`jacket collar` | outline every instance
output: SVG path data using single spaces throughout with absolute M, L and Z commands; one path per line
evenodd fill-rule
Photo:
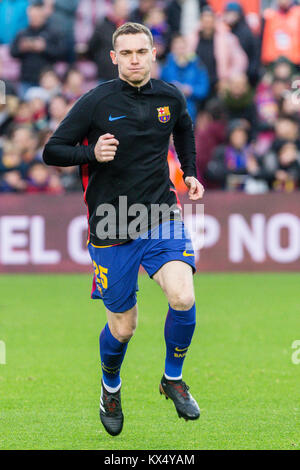
M 152 94 L 153 92 L 153 84 L 151 79 L 144 85 L 140 87 L 136 87 L 131 85 L 127 82 L 123 80 L 120 78 L 118 78 L 119 83 L 122 90 L 125 90 L 130 91 L 134 93 L 141 93 Z

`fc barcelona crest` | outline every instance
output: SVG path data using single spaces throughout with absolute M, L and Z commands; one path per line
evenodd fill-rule
M 157 108 L 158 114 L 158 120 L 162 123 L 167 123 L 170 119 L 171 115 L 170 113 L 169 106 L 165 106 Z

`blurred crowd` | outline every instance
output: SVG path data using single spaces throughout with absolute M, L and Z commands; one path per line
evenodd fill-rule
M 148 26 L 153 34 L 158 59 L 151 76 L 176 84 L 186 97 L 189 112 L 194 123 L 197 154 L 197 175 L 207 189 L 241 191 L 253 194 L 274 191 L 289 192 L 300 189 L 300 6 L 294 0 L 242 0 L 236 1 L 211 0 L 0 0 L 0 192 L 27 193 L 59 193 L 81 190 L 78 168 L 49 168 L 42 162 L 42 152 L 44 145 L 77 99 L 84 93 L 102 82 L 117 77 L 117 68 L 111 62 L 110 55 L 112 32 L 126 21 L 140 22 Z M 171 178 L 180 193 L 186 190 L 174 147 L 171 141 L 168 158 Z

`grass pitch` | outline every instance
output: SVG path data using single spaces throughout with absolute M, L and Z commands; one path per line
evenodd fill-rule
M 198 401 L 202 412 L 200 420 L 193 422 L 179 420 L 172 403 L 159 395 L 158 386 L 163 370 L 164 358 L 163 326 L 168 304 L 158 286 L 145 276 L 140 276 L 138 300 L 139 304 L 139 326 L 130 343 L 122 370 L 123 388 L 122 397 L 125 420 L 123 434 L 114 438 L 106 434 L 98 418 L 98 407 L 100 387 L 100 367 L 98 347 L 98 336 L 105 322 L 105 312 L 102 302 L 89 300 L 91 277 L 84 275 L 12 275 L 0 277 L 0 339 L 6 343 L 6 365 L 0 365 L 0 449 L 82 449 L 129 450 L 262 449 L 300 449 L 300 365 L 292 364 L 293 340 L 300 339 L 300 274 L 211 274 L 195 276 L 198 318 L 196 331 L 184 366 L 184 377 Z

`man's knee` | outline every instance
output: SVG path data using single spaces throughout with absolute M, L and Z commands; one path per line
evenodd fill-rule
M 136 308 L 122 314 L 114 314 L 110 313 L 108 317 L 109 325 L 112 334 L 116 339 L 122 343 L 129 342 L 133 335 L 136 329 L 137 323 L 137 312 Z
M 114 337 L 121 343 L 125 343 L 129 342 L 133 335 L 135 331 L 136 327 L 135 327 L 131 325 L 115 325 L 111 327 L 112 331 L 111 332 Z
M 195 299 L 193 283 L 193 276 L 192 267 L 181 261 L 176 260 L 166 264 L 157 272 L 153 278 L 160 286 L 163 290 L 171 307 L 175 310 L 183 311 L 191 309 L 195 303 Z
M 169 297 L 169 303 L 171 307 L 175 310 L 185 311 L 186 310 L 190 310 L 193 306 L 195 302 L 195 297 L 193 292 L 186 291 L 182 290 L 184 291 L 180 291 L 172 292 Z

